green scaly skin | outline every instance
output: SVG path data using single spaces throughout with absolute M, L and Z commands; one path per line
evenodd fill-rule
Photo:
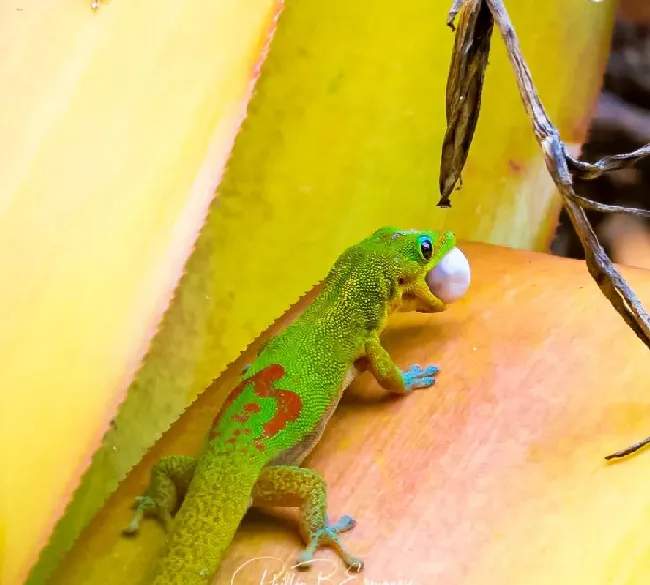
M 323 545 L 333 547 L 348 567 L 361 571 L 363 563 L 346 550 L 338 534 L 354 527 L 354 520 L 346 515 L 336 524 L 328 523 L 326 485 L 320 474 L 299 466 L 318 441 L 344 390 L 358 373 L 369 368 L 383 388 L 392 393 L 405 394 L 414 389 L 433 386 L 437 366 L 413 366 L 406 372 L 399 370 L 381 344 L 380 335 L 393 311 L 437 312 L 445 310 L 445 304 L 430 292 L 424 276 L 456 245 L 454 234 L 382 228 L 361 242 L 347 249 L 339 258 L 323 283 L 320 293 L 299 318 L 262 348 L 218 413 L 200 458 L 174 456 L 161 459 L 152 469 L 149 490 L 138 501 L 136 516 L 125 532 L 135 533 L 144 514 L 159 516 L 170 533 L 167 548 L 157 569 L 153 585 L 208 585 L 249 506 L 296 506 L 300 508 L 299 530 L 307 546 L 298 559 L 299 568 L 307 568 L 315 550 Z M 172 515 L 182 501 L 182 506 L 172 521 Z

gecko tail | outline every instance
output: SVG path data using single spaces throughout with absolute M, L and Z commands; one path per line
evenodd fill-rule
M 232 461 L 213 460 L 197 470 L 189 488 L 182 506 L 175 518 L 173 531 L 169 536 L 167 549 L 160 560 L 153 585 L 211 585 L 223 557 L 248 509 L 252 490 L 260 471 L 256 466 L 246 469 Z

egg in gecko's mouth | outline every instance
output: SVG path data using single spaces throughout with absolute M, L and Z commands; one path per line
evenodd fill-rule
M 444 303 L 452 303 L 460 298 L 465 294 L 469 287 L 471 278 L 471 273 L 468 259 L 459 248 L 455 247 L 450 250 L 426 276 L 426 281 L 430 291 Z

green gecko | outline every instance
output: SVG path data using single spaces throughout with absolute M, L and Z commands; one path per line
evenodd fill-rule
M 350 569 L 361 570 L 364 562 L 350 554 L 338 535 L 356 525 L 352 517 L 344 516 L 336 523 L 328 522 L 326 481 L 316 472 L 299 466 L 319 440 L 342 395 L 356 375 L 369 369 L 382 387 L 397 395 L 434 385 L 438 366 L 412 366 L 406 371 L 400 371 L 380 342 L 380 335 L 393 311 L 443 312 L 447 306 L 427 287 L 426 275 L 457 244 L 452 232 L 408 231 L 385 227 L 342 253 L 324 281 L 319 294 L 297 320 L 263 346 L 217 414 L 200 457 L 171 456 L 160 459 L 152 468 L 149 489 L 137 500 L 136 516 L 124 532 L 135 533 L 144 514 L 158 517 L 170 533 L 152 585 L 209 585 L 244 515 L 251 506 L 299 506 L 299 531 L 307 546 L 297 559 L 297 568 L 307 568 L 317 548 L 330 545 Z

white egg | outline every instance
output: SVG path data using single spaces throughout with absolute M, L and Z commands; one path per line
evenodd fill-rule
M 468 260 L 461 250 L 455 247 L 448 252 L 426 276 L 426 280 L 430 290 L 437 297 L 445 303 L 451 303 L 462 297 L 466 292 L 470 284 L 470 268 Z

